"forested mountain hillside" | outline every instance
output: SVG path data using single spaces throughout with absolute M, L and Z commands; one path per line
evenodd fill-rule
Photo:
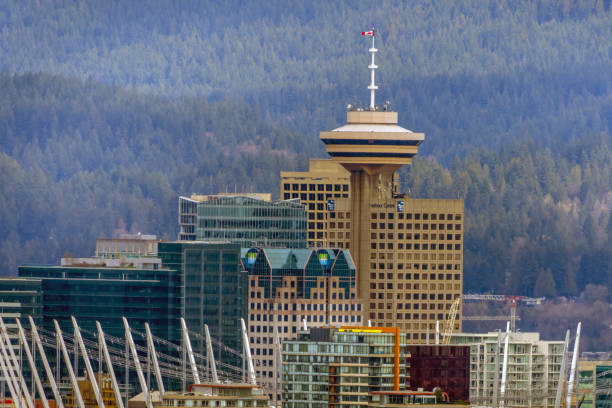
M 280 170 L 307 166 L 307 157 L 313 154 L 313 146 L 297 133 L 262 121 L 253 108 L 226 102 L 209 104 L 200 98 L 190 97 L 173 100 L 163 97 L 146 96 L 90 81 L 39 74 L 12 75 L 2 74 L 0 78 L 0 134 L 2 138 L 0 157 L 0 269 L 4 274 L 15 273 L 17 264 L 25 262 L 55 262 L 67 251 L 80 256 L 90 256 L 97 236 L 111 236 L 117 229 L 158 234 L 170 239 L 176 239 L 178 195 L 194 192 L 211 193 L 222 191 L 278 191 Z
M 261 120 L 253 109 L 227 102 L 211 104 L 197 98 L 172 99 L 148 96 L 97 83 L 42 74 L 12 75 L 0 75 L 0 134 L 4 135 L 0 160 L 0 257 L 3 271 L 10 272 L 21 262 L 54 262 L 67 250 L 76 255 L 89 255 L 96 236 L 109 236 L 119 229 L 148 232 L 174 239 L 177 231 L 177 195 L 193 192 L 213 193 L 219 191 L 278 191 L 280 169 L 305 168 L 316 147 L 297 133 Z M 612 285 L 612 216 L 612 152 L 606 137 L 597 133 L 561 147 L 559 154 L 538 147 L 535 141 L 515 142 L 497 152 L 482 148 L 446 168 L 430 158 L 416 159 L 413 167 L 402 172 L 402 182 L 415 197 L 462 197 L 466 204 L 465 286 L 468 291 L 506 291 L 547 296 L 578 293 L 588 283 Z
M 325 157 L 317 133 L 344 122 L 344 106 L 368 102 L 368 42 L 358 35 L 374 23 L 377 29 L 379 102 L 390 100 L 403 126 L 427 133 L 420 159 L 402 173 L 402 186 L 418 197 L 463 197 L 466 201 L 465 290 L 548 295 L 576 295 L 589 283 L 611 286 L 612 130 L 612 15 L 609 0 L 551 1 L 387 1 L 374 4 L 345 1 L 285 2 L 153 0 L 149 2 L 10 0 L 0 3 L 0 97 L 0 272 L 13 274 L 16 264 L 27 262 L 54 262 L 65 252 L 89 256 L 95 238 L 123 229 L 176 237 L 178 194 L 229 190 L 278 192 L 279 170 L 306 168 L 308 157 Z
M 413 197 L 460 197 L 464 199 L 466 211 L 464 256 L 465 262 L 464 282 L 467 292 L 499 292 L 551 297 L 559 295 L 578 295 L 588 283 L 612 287 L 612 218 L 609 213 L 612 206 L 612 148 L 603 135 L 590 135 L 560 148 L 560 154 L 538 148 L 534 140 L 513 143 L 496 152 L 485 149 L 477 150 L 464 159 L 457 160 L 447 169 L 432 160 L 418 159 L 405 175 L 404 184 L 412 187 Z
M 346 103 L 366 103 L 368 94 L 368 41 L 360 37 L 360 32 L 375 23 L 377 29 L 379 101 L 391 100 L 405 127 L 427 132 L 429 138 L 422 151 L 446 162 L 477 147 L 499 148 L 509 141 L 529 135 L 554 148 L 560 142 L 579 136 L 584 129 L 609 132 L 611 127 L 612 17 L 609 0 L 514 0 L 510 1 L 476 0 L 433 2 L 427 0 L 368 2 L 314 0 L 307 2 L 276 0 L 261 2 L 233 0 L 223 2 L 158 0 L 146 2 L 100 1 L 75 1 L 7 0 L 0 5 L 0 69 L 12 72 L 40 71 L 94 78 L 103 82 L 171 96 L 202 95 L 211 100 L 231 99 L 255 104 L 265 117 L 283 121 L 315 139 L 317 132 L 343 122 Z

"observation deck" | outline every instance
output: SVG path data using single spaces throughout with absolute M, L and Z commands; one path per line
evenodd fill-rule
M 320 138 L 326 146 L 327 153 L 336 161 L 340 163 L 350 171 L 357 168 L 361 168 L 365 165 L 395 165 L 399 166 L 411 163 L 412 157 L 418 153 L 418 147 L 425 137 L 424 133 L 416 133 L 397 125 L 398 119 L 398 113 L 388 111 L 357 110 L 347 112 L 347 124 L 333 130 L 320 133 Z

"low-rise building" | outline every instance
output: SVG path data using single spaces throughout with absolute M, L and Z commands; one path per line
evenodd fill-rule
M 411 390 L 420 389 L 431 391 L 438 387 L 445 393 L 450 401 L 469 401 L 470 353 L 470 346 L 418 344 L 418 345 L 407 345 L 406 387 Z
M 406 336 L 397 328 L 375 327 L 342 327 L 337 329 L 331 328 L 314 328 L 298 333 L 297 340 L 284 341 L 283 346 L 283 376 L 282 380 L 283 396 L 283 408 L 331 408 L 364 406 L 371 403 L 373 393 L 391 391 L 396 392 L 405 390 L 405 358 Z
M 96 375 L 95 379 L 105 407 L 116 408 L 118 405 L 112 386 L 110 376 L 106 374 L 104 375 Z M 85 407 L 94 407 L 98 406 L 96 396 L 91 381 L 87 378 L 77 378 L 77 384 Z M 64 405 L 67 408 L 78 408 L 79 405 L 75 397 L 74 392 L 70 392 L 65 396 Z
M 97 238 L 96 243 L 95 257 L 104 259 L 129 258 L 135 257 L 140 258 L 153 257 L 157 256 L 157 243 L 160 242 L 156 235 L 144 234 L 138 233 L 136 234 L 120 234 L 118 238 Z
M 259 386 L 248 384 L 232 383 L 228 384 L 206 383 L 204 384 L 196 384 L 190 385 L 187 392 L 169 392 L 163 395 L 160 402 L 153 402 L 153 408 L 178 407 L 205 407 L 246 408 L 270 408 L 270 401 Z
M 470 345 L 470 374 L 469 383 L 471 404 L 492 406 L 496 398 L 504 401 L 504 407 L 511 408 L 535 407 L 542 408 L 553 407 L 559 382 L 564 343 L 563 341 L 544 341 L 540 339 L 539 333 L 515 332 L 510 333 L 508 351 L 507 377 L 504 396 L 501 395 L 500 384 L 504 351 L 505 333 L 501 332 L 491 332 L 487 333 L 453 333 L 450 342 L 455 345 Z

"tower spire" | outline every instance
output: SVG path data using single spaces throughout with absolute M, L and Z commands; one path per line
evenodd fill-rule
M 371 63 L 368 67 L 371 71 L 371 82 L 368 88 L 370 91 L 370 110 L 375 110 L 375 92 L 378 87 L 375 83 L 375 70 L 379 67 L 375 63 L 375 55 L 378 50 L 375 47 L 375 31 L 374 26 L 371 31 L 367 32 L 362 32 L 362 35 L 366 36 L 370 36 L 372 41 L 371 47 L 369 51 L 371 54 Z

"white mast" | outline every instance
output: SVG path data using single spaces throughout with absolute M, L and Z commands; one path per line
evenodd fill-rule
M 56 319 L 53 320 L 56 331 L 58 342 L 58 347 L 61 349 L 73 389 L 74 394 L 76 402 L 79 408 L 85 408 L 80 389 L 79 389 L 76 377 L 74 371 L 70 362 L 70 357 L 67 350 L 60 327 Z
M 33 338 L 39 351 L 40 357 L 43 363 L 47 376 L 48 381 L 52 389 L 55 399 L 58 408 L 64 408 L 64 405 L 52 371 L 50 366 L 40 338 L 34 321 L 32 317 L 28 316 L 29 321 Z M 59 364 L 59 358 L 58 360 L 58 366 Z
M 509 347 L 510 329 L 510 322 L 507 322 L 506 332 L 506 336 L 504 344 L 504 349 L 502 371 L 502 376 L 500 390 L 500 398 L 501 400 L 498 406 L 503 407 L 505 404 L 505 394 L 507 374 L 508 364 Z
M 35 381 L 36 386 L 40 395 L 40 398 L 44 407 L 45 408 L 49 408 L 49 404 L 44 392 L 44 389 L 42 383 L 38 374 L 38 370 L 29 346 L 27 340 L 24 329 L 21 325 L 20 321 L 17 317 L 16 322 L 18 329 L 18 333 L 22 343 L 33 374 Z
M 7 359 L 6 361 L 8 369 L 12 366 L 15 370 L 14 374 L 14 378 L 21 386 L 22 391 L 25 396 L 27 405 L 29 407 L 34 407 L 34 403 L 32 400 L 24 379 L 22 374 L 20 371 L 20 365 L 13 350 L 13 347 L 6 327 L 2 318 L 0 318 L 0 326 L 6 343 L 6 347 L 9 353 L 5 354 Z M 19 391 L 19 387 L 17 387 L 15 391 Z
M 139 382 L 144 396 L 146 408 L 153 408 L 150 395 L 144 376 L 141 366 L 136 347 L 132 336 L 130 327 L 126 318 L 122 317 L 124 325 L 125 335 L 127 344 L 132 353 L 132 355 L 136 370 Z
M 248 335 L 244 319 L 240 318 L 243 340 L 243 351 L 247 361 L 248 369 L 248 373 L 249 383 L 256 386 L 256 379 L 250 347 Z
M 98 407 L 104 408 L 105 406 L 93 369 L 90 362 L 88 353 L 81 335 L 80 329 L 74 316 L 71 316 L 72 324 L 73 324 L 75 341 L 77 342 L 81 350 L 81 352 L 85 365 L 87 374 L 91 385 L 95 395 Z
M 158 386 L 158 390 L 160 395 L 160 398 L 164 396 L 165 390 L 158 360 L 157 355 L 154 344 L 152 335 L 149 324 L 145 322 L 145 327 L 147 342 L 147 346 L 152 357 L 152 361 L 155 375 Z
M 579 348 L 581 329 L 581 322 L 579 322 L 577 326 L 576 335 L 574 346 L 574 352 L 573 350 L 572 360 L 569 379 L 567 388 L 566 405 L 568 407 L 570 407 L 572 394 L 574 391 L 573 389 L 577 363 L 579 356 Z
M 0 353 L 0 366 L 2 373 L 9 388 L 10 393 L 13 399 L 16 408 L 22 408 L 25 404 L 22 399 L 18 384 L 15 381 L 12 370 L 10 369 L 8 357 L 7 359 L 6 354 L 4 346 L 4 343 L 0 335 L 0 344 L 2 353 Z
M 124 408 L 123 402 L 118 383 L 117 382 L 109 352 L 107 347 L 106 342 L 102 328 L 99 322 L 96 320 L 96 325 L 98 333 L 99 347 L 102 349 L 104 360 L 106 364 L 108 373 L 110 376 L 112 386 L 118 408 Z M 99 361 L 100 367 L 101 367 L 103 361 Z
M 371 47 L 369 51 L 371 54 L 371 63 L 368 67 L 371 71 L 371 82 L 368 88 L 370 91 L 370 110 L 375 110 L 375 90 L 379 88 L 375 85 L 375 71 L 378 67 L 375 63 L 375 55 L 378 50 L 375 47 L 375 31 L 373 26 L 371 33 L 372 42 Z
M 216 364 L 213 351 L 211 338 L 208 327 L 205 323 L 204 328 L 205 332 L 206 346 L 208 361 L 210 368 L 213 383 L 220 383 L 218 377 L 216 368 Z
M 200 380 L 199 375 L 195 361 L 191 344 L 188 332 L 184 318 L 180 317 L 180 321 L 182 332 L 183 340 L 186 347 L 190 365 L 192 370 L 193 379 L 196 384 L 200 384 Z

